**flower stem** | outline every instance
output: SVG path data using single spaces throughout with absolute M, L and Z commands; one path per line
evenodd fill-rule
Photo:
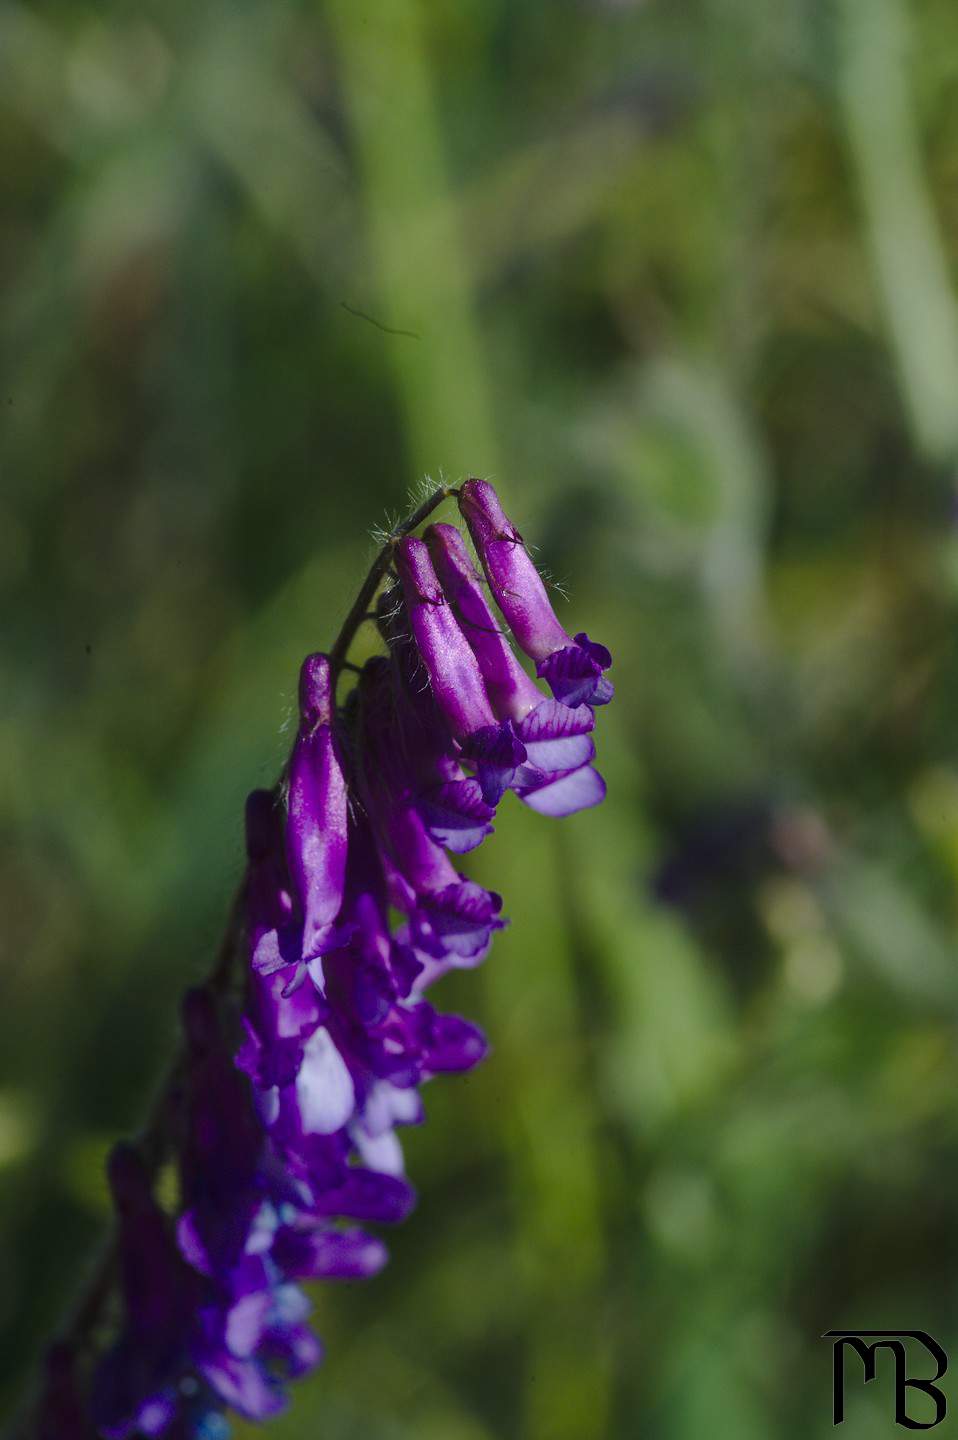
M 444 500 L 456 493 L 454 489 L 443 486 L 433 491 L 405 520 L 392 529 L 378 553 L 329 653 L 333 685 L 344 666 L 347 654 L 359 627 L 370 615 L 370 608 L 378 588 L 390 568 L 393 552 L 397 543 L 420 526 Z

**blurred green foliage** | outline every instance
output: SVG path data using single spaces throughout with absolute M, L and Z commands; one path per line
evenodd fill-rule
M 447 1003 L 482 1018 L 495 1050 L 481 1073 L 430 1087 L 428 1125 L 407 1140 L 421 1203 L 376 1282 L 316 1293 L 329 1359 L 271 1434 L 369 1440 L 699 1440 L 831 1435 L 829 1328 L 920 1326 L 955 1348 L 955 954 L 958 882 L 956 454 L 958 450 L 958 13 L 952 0 L 315 0 L 0 3 L 2 478 L 0 485 L 0 945 L 0 1321 L 4 1395 L 12 1404 L 105 1222 L 101 1159 L 111 1138 L 134 1127 L 174 1040 L 177 994 L 206 968 L 239 870 L 242 796 L 274 776 L 287 746 L 298 658 L 331 640 L 369 556 L 368 531 L 424 474 L 489 474 L 570 599 L 567 615 L 615 648 L 617 700 L 598 726 L 607 805 L 557 827 L 508 805 L 474 872 L 504 890 L 512 921 L 482 973 L 448 980 Z M 888 1379 L 848 1390 L 847 1440 L 892 1433 Z

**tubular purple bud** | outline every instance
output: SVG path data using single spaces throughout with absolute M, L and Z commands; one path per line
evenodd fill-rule
M 435 524 L 426 529 L 425 536 L 435 568 L 449 602 L 476 657 L 489 697 L 498 716 L 503 719 L 522 720 L 544 697 L 523 670 L 484 595 L 478 577 L 459 530 L 451 524 Z
M 494 489 L 487 481 L 470 478 L 459 491 L 460 510 L 466 520 L 494 596 L 522 650 L 536 662 L 537 677 L 547 680 L 556 699 L 572 708 L 581 704 L 602 705 L 611 699 L 614 687 L 602 674 L 611 664 L 610 652 L 583 633 L 570 637 L 557 619 L 542 580 L 519 534 L 504 512 Z
M 342 904 L 347 858 L 347 789 L 332 727 L 330 678 L 327 657 L 312 654 L 303 664 L 300 681 L 301 723 L 290 761 L 286 831 L 286 849 L 291 879 L 303 912 L 302 960 L 307 961 L 320 957 L 342 939 L 334 926 Z
M 455 736 L 461 740 L 477 730 L 497 723 L 483 684 L 482 676 L 474 654 L 447 602 L 437 577 L 425 541 L 407 536 L 396 548 L 396 565 L 402 584 L 412 630 L 437 702 Z
M 524 652 L 537 661 L 544 660 L 554 651 L 573 643 L 555 615 L 543 582 L 518 532 L 505 514 L 495 490 L 487 481 L 471 478 L 461 488 L 458 499 L 461 513 L 466 521 L 495 599 Z

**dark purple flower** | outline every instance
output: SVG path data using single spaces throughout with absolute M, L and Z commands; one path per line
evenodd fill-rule
M 415 1206 L 415 1191 L 402 1177 L 354 1166 L 345 1167 L 339 1183 L 326 1186 L 318 1195 L 310 1210 L 301 1212 L 300 1221 L 309 1215 L 316 1218 L 338 1216 L 360 1220 L 387 1223 L 397 1223 L 405 1219 Z
M 118 1221 L 118 1253 L 125 1322 L 115 1343 L 100 1361 L 93 1378 L 91 1407 L 94 1422 L 107 1440 L 121 1440 L 139 1430 L 145 1436 L 161 1435 L 177 1411 L 177 1384 L 188 1362 L 188 1340 L 198 1308 L 200 1279 L 179 1256 L 168 1219 L 153 1198 L 148 1175 L 132 1146 L 117 1145 L 110 1158 L 108 1174 Z
M 295 1279 L 331 1279 L 346 1280 L 367 1278 L 382 1269 L 388 1257 L 385 1246 L 376 1238 L 363 1231 L 296 1226 L 285 1226 L 278 1232 L 271 1256 L 285 1274 Z
M 193 1267 L 205 1275 L 223 1275 L 237 1264 L 246 1247 L 253 1221 L 263 1199 L 261 1166 L 264 1138 L 245 1079 L 222 1040 L 214 1001 L 209 992 L 200 989 L 189 992 L 184 1002 L 183 1015 L 189 1057 L 187 1127 L 179 1158 L 183 1212 L 176 1227 L 180 1252 Z
M 585 632 L 578 632 L 571 643 L 537 662 L 537 674 L 548 682 L 557 700 L 570 706 L 607 704 L 612 698 L 614 691 L 612 682 L 605 678 L 603 672 L 611 666 L 612 660 L 611 654 L 605 646 L 591 640 Z
M 295 904 L 282 847 L 282 835 L 279 811 L 272 792 L 257 789 L 248 796 L 246 808 L 246 838 L 248 861 L 246 888 L 247 926 L 252 968 L 259 974 L 270 975 L 302 962 L 302 924 L 297 920 Z
M 414 945 L 436 956 L 439 945 L 444 953 L 478 961 L 486 952 L 492 932 L 505 924 L 498 916 L 501 900 L 458 874 L 447 855 L 431 836 L 401 772 L 397 768 L 393 737 L 394 710 L 387 675 L 380 667 L 366 667 L 360 680 L 361 710 L 360 734 L 364 760 L 361 782 L 366 807 L 380 838 L 381 860 L 392 904 L 409 915 Z
M 265 1420 L 285 1407 L 283 1380 L 300 1376 L 316 1366 L 322 1358 L 322 1347 L 304 1322 L 312 1307 L 271 1253 L 267 1256 L 249 1255 L 236 1267 L 223 1291 L 212 1292 L 208 1303 L 200 1310 L 191 1352 L 196 1370 L 224 1403 L 251 1420 Z M 282 1226 L 273 1235 L 272 1248 L 283 1233 Z

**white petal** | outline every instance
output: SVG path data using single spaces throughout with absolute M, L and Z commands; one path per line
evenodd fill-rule
M 358 1124 L 351 1133 L 355 1146 L 364 1164 L 375 1171 L 397 1176 L 404 1175 L 404 1162 L 400 1143 L 394 1132 L 390 1130 L 375 1138 L 369 1136 Z
M 352 1078 L 346 1065 L 325 1028 L 318 1028 L 305 1047 L 303 1060 L 296 1082 L 296 1094 L 304 1131 L 315 1134 L 331 1134 L 343 1127 L 353 1113 L 355 1100 Z
M 378 1081 L 372 1087 L 367 1097 L 363 1110 L 361 1125 L 366 1134 L 374 1138 L 398 1123 L 417 1123 L 422 1117 L 422 1106 L 418 1091 L 413 1087 L 398 1087 L 386 1081 Z

